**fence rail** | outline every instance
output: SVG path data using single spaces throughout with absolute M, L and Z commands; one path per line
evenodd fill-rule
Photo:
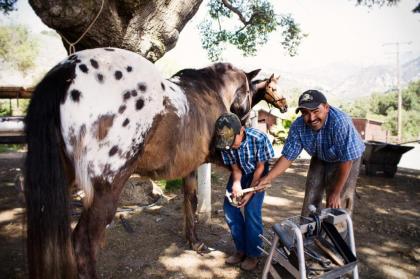
M 26 142 L 24 130 L 24 116 L 14 116 L 12 117 L 0 117 L 0 144 L 22 144 Z
M 0 86 L 0 99 L 26 99 L 30 98 L 34 90 L 34 88 L 29 88 L 10 86 Z

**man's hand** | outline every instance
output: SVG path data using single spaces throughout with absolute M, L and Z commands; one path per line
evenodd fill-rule
M 255 187 L 257 192 L 263 191 L 267 188 L 271 186 L 271 181 L 266 175 L 259 180 L 257 182 Z
M 251 192 L 247 193 L 242 197 L 242 198 L 238 205 L 238 208 L 246 207 L 244 206 L 249 202 L 253 195 L 253 193 Z
M 341 204 L 340 193 L 333 192 L 329 194 L 327 198 L 327 207 L 330 208 L 341 208 Z

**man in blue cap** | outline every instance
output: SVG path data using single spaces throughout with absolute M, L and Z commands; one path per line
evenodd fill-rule
M 235 244 L 236 250 L 235 254 L 227 258 L 226 263 L 231 264 L 237 264 L 241 263 L 241 268 L 248 271 L 256 268 L 261 251 L 257 247 L 262 245 L 258 234 L 263 234 L 262 213 L 262 206 L 265 193 L 263 190 L 266 185 L 259 187 L 257 192 L 253 191 L 242 195 L 242 190 L 254 186 L 259 179 L 268 172 L 268 160 L 274 156 L 274 150 L 266 134 L 256 129 L 243 127 L 238 117 L 232 113 L 225 113 L 220 116 L 216 122 L 215 132 L 216 136 L 216 148 L 221 149 L 221 153 L 224 164 L 230 166 L 231 170 L 231 174 L 226 187 L 228 193 L 232 193 L 232 198 L 229 196 L 225 197 L 224 204 L 224 212 L 226 221 L 231 231 L 231 234 Z M 237 204 L 229 202 L 232 200 L 240 199 Z M 244 215 L 240 212 L 243 207 Z
M 320 209 L 322 205 L 323 195 L 326 191 L 326 207 L 335 208 L 344 208 L 351 214 L 353 209 L 355 188 L 358 176 L 361 159 L 365 146 L 360 136 L 354 126 L 350 117 L 338 109 L 328 104 L 325 96 L 317 90 L 307 90 L 300 96 L 296 113 L 300 111 L 302 115 L 293 122 L 280 157 L 268 175 L 260 180 L 259 185 L 269 183 L 276 177 L 284 173 L 291 164 L 298 156 L 303 149 L 311 156 L 311 160 L 306 182 L 306 187 L 304 201 L 302 208 L 302 217 L 310 214 L 308 207 L 311 203 Z

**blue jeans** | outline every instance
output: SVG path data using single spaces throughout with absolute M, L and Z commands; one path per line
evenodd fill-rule
M 263 233 L 262 214 L 262 208 L 265 192 L 256 192 L 245 206 L 243 216 L 240 209 L 231 205 L 226 197 L 224 200 L 224 209 L 225 219 L 230 229 L 232 237 L 234 241 L 237 252 L 244 252 L 247 257 L 257 257 L 261 256 L 261 252 L 256 246 L 261 246 L 262 242 L 258 235 Z M 253 173 L 247 175 L 242 172 L 241 185 L 243 189 L 250 187 L 253 177 Z M 227 190 L 231 192 L 233 183 L 231 175 L 227 184 Z M 269 169 L 266 162 L 264 171 L 262 175 L 263 176 L 267 174 Z

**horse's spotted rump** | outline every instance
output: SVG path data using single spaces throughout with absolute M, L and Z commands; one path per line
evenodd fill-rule
M 116 70 L 114 75 L 116 80 L 120 80 L 121 79 L 123 75 L 121 71 L 118 70 L 117 72 Z
M 94 59 L 90 59 L 90 62 L 92 66 L 96 69 L 100 68 L 99 67 L 99 66 L 98 62 Z
M 81 92 L 75 89 L 74 89 L 70 92 L 71 98 L 74 102 L 79 102 L 80 96 L 81 96 Z
M 80 66 L 79 64 L 79 68 L 82 72 L 87 73 L 88 73 L 88 68 L 85 64 L 81 64 Z
M 144 106 L 144 100 L 141 98 L 139 98 L 136 102 L 136 110 L 141 110 Z
M 68 91 L 70 101 L 63 103 L 60 109 L 64 142 L 68 156 L 80 156 L 80 150 L 84 150 L 82 155 L 84 164 L 76 168 L 86 168 L 89 163 L 89 172 L 77 172 L 84 182 L 101 176 L 111 184 L 117 173 L 126 165 L 126 160 L 138 152 L 142 147 L 144 139 L 147 135 L 158 115 L 163 115 L 169 109 L 180 117 L 188 111 L 188 103 L 184 93 L 177 86 L 172 93 L 165 90 L 171 83 L 163 78 L 153 63 L 138 55 L 125 50 L 117 49 L 110 51 L 103 49 L 89 49 L 75 53 L 81 61 L 76 70 L 82 73 L 77 75 L 70 84 Z M 74 132 L 79 130 L 85 124 L 86 132 L 81 135 Z M 163 103 L 164 97 L 169 105 L 165 107 Z M 72 90 L 81 93 L 72 96 Z M 87 175 L 88 177 L 83 179 L 83 175 Z M 93 186 L 86 185 L 86 189 Z
M 104 48 L 104 50 L 109 51 L 115 51 L 115 49 L 111 48 Z

